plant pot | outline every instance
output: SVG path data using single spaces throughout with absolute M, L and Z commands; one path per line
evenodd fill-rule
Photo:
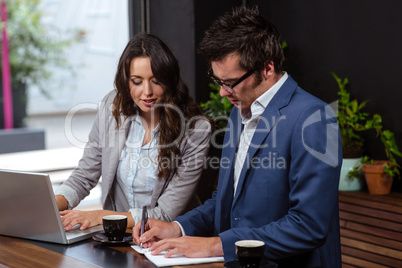
M 347 175 L 356 165 L 360 165 L 361 163 L 362 157 L 358 158 L 344 158 L 342 162 L 341 173 L 340 172 L 339 190 L 342 191 L 357 191 L 361 190 L 364 186 L 364 179 L 361 177 L 356 177 L 348 178 Z
M 12 85 L 13 103 L 13 128 L 20 128 L 24 127 L 24 120 L 27 115 L 26 108 L 27 98 L 26 85 L 22 83 L 16 83 Z M 3 90 L 1 78 L 0 79 L 0 129 L 4 129 L 4 108 L 3 99 L 1 94 Z
M 374 164 L 363 164 L 362 169 L 364 173 L 367 186 L 370 194 L 385 195 L 390 193 L 393 181 L 393 178 L 388 176 L 384 172 L 384 164 L 389 163 L 388 161 L 374 161 Z

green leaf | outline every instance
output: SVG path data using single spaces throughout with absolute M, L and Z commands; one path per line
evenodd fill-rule
M 384 135 L 386 139 L 391 140 L 389 139 L 394 139 L 394 133 L 388 130 L 384 130 L 383 132 L 383 136 Z
M 68 31 L 62 34 L 66 38 L 60 38 L 60 32 L 55 26 L 42 24 L 42 20 L 44 13 L 40 6 L 40 0 L 8 0 L 7 3 L 8 16 L 7 29 L 9 36 L 10 65 L 12 77 L 12 83 L 21 83 L 21 81 L 31 84 L 37 85 L 42 92 L 46 92 L 47 81 L 51 76 L 54 67 L 59 67 L 74 75 L 74 71 L 66 58 L 66 49 L 77 41 L 76 35 L 76 31 Z
M 210 83 L 209 86 L 211 90 L 210 95 L 210 100 L 204 103 L 201 103 L 200 105 L 206 115 L 207 115 L 214 119 L 220 117 L 228 117 L 231 110 L 233 106 L 230 102 L 226 97 L 222 98 L 219 93 L 220 89 L 220 87 L 214 83 Z M 219 118 L 221 119 L 215 121 L 219 127 L 223 128 L 226 127 L 227 121 L 228 120 L 222 120 L 222 118 Z
M 286 49 L 284 48 L 288 47 L 288 45 L 286 41 L 283 41 L 282 44 L 282 49 Z

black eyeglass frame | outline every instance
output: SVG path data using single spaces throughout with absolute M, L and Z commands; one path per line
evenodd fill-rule
M 240 83 L 250 76 L 256 71 L 252 70 L 249 71 L 232 84 L 228 84 L 223 82 L 218 78 L 214 76 L 212 69 L 210 68 L 207 72 L 207 76 L 216 84 L 221 87 L 222 87 L 227 91 L 232 94 L 236 92 L 234 90 L 233 88 Z

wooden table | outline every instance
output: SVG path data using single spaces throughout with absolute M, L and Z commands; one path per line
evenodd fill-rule
M 3 236 L 0 235 L 0 267 L 47 267 L 51 268 L 60 267 L 71 267 L 75 268 L 88 267 L 117 267 L 122 268 L 126 267 L 149 268 L 154 268 L 155 266 L 143 256 L 130 247 L 130 245 L 110 247 L 96 242 L 91 239 L 69 245 L 62 245 Z M 183 268 L 223 268 L 223 262 L 219 263 L 214 263 L 183 266 L 176 266 Z
M 402 193 L 392 193 L 388 195 L 372 195 L 365 191 L 358 191 L 356 192 L 339 192 L 340 224 L 341 244 L 343 268 L 354 267 L 387 268 L 389 267 L 402 268 Z

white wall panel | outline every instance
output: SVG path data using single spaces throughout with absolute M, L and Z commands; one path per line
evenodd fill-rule
M 53 75 L 46 87 L 46 91 L 51 95 L 51 99 L 45 98 L 35 86 L 29 87 L 28 110 L 28 115 L 59 113 L 65 113 L 76 105 L 83 103 L 98 103 L 105 94 L 113 89 L 113 82 L 118 60 L 129 38 L 128 19 L 128 5 L 126 0 L 70 0 L 66 1 L 58 0 L 42 0 L 41 4 L 45 11 L 44 23 L 54 26 L 64 31 L 75 29 L 83 29 L 86 34 L 82 42 L 76 44 L 68 50 L 68 57 L 76 72 L 75 77 L 63 70 L 54 69 Z

